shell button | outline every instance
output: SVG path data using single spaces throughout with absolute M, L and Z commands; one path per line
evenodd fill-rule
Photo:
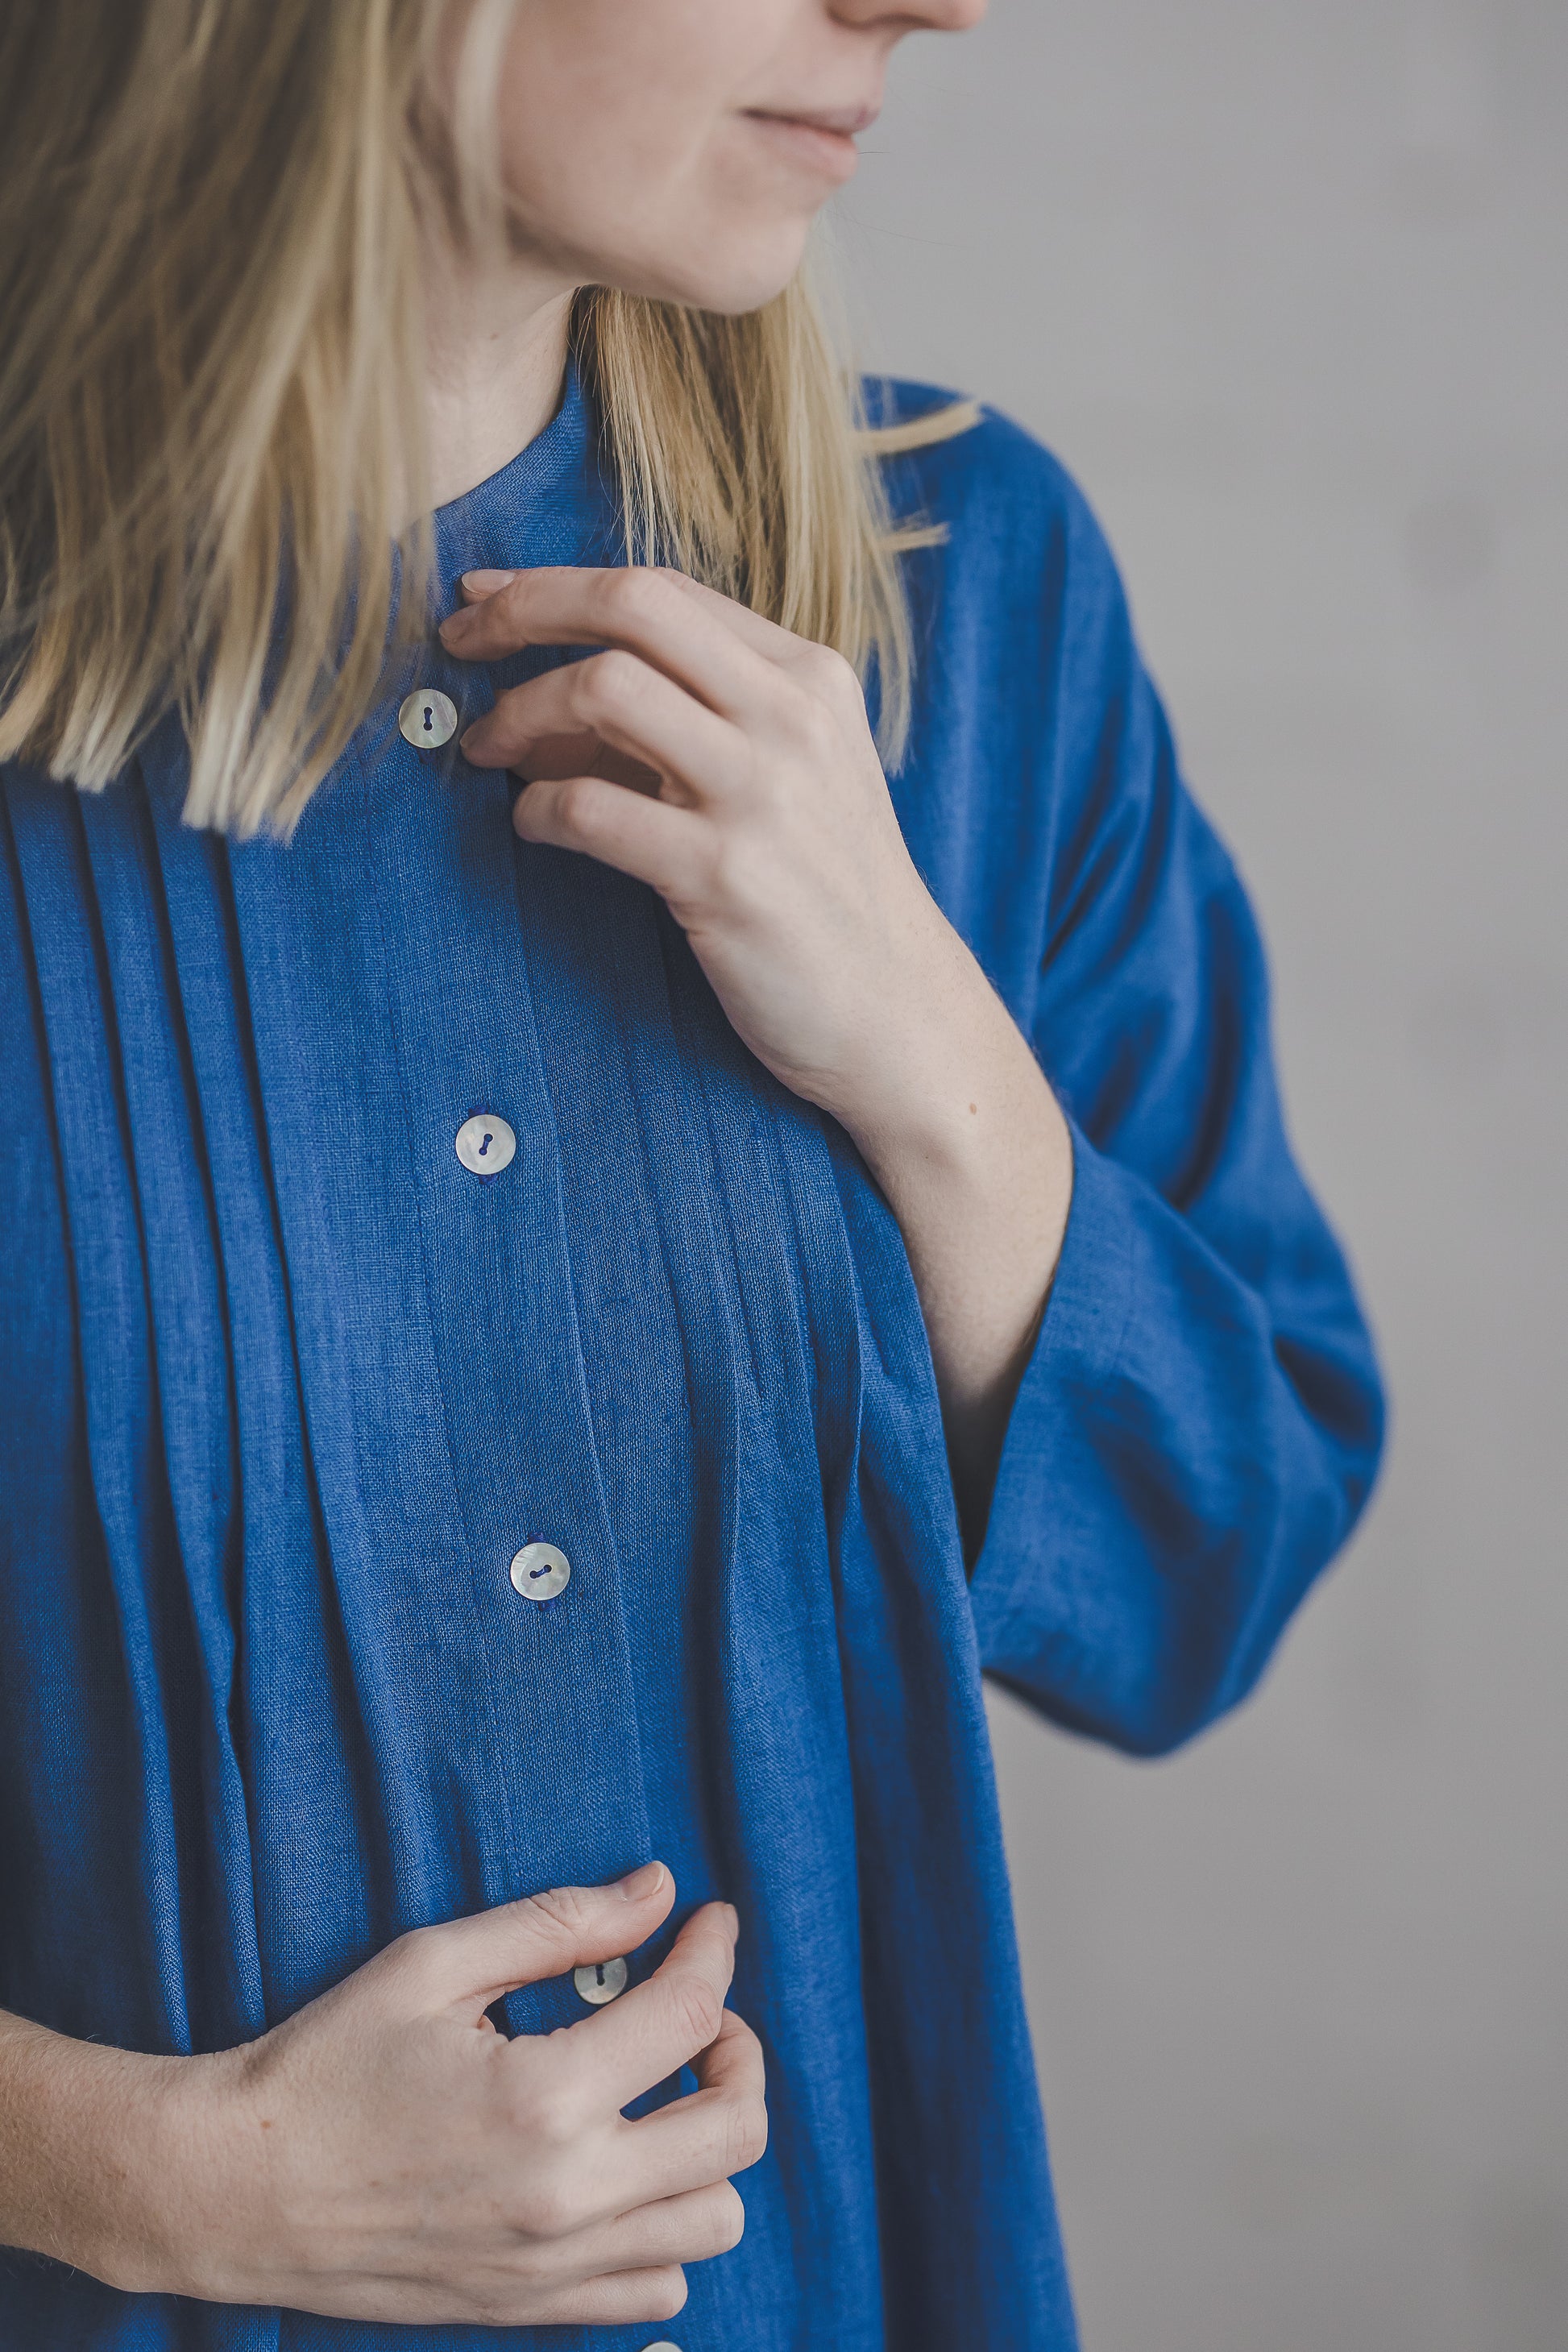
M 453 699 L 439 690 L 418 688 L 402 702 L 398 714 L 398 728 L 405 740 L 417 750 L 435 751 L 446 746 L 457 730 L 458 714 Z

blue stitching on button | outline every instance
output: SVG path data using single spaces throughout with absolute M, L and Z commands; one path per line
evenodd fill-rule
M 472 1108 L 466 1115 L 463 1124 L 472 1118 L 491 1118 L 495 1116 L 485 1103 Z M 470 1171 L 482 1184 L 494 1181 L 502 1171 L 498 1169 L 494 1171 Z M 486 1147 L 481 1146 L 481 1156 Z M 487 1143 L 492 1139 L 487 1139 Z
M 539 1543 L 543 1544 L 551 1542 L 551 1538 L 536 1530 L 525 1536 L 524 1546 Z M 552 1608 L 562 1596 L 558 1593 L 547 1597 L 542 1601 L 534 1602 L 534 1607 L 542 1612 Z M 543 1574 L 545 1570 L 531 1571 L 531 1575 Z

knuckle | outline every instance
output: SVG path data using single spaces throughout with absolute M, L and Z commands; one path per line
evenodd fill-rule
M 605 612 L 624 625 L 652 619 L 661 611 L 671 590 L 657 570 L 646 566 L 633 565 L 603 572 L 598 592 Z
M 742 914 L 752 909 L 756 894 L 755 864 L 749 841 L 740 836 L 738 828 L 715 825 L 699 860 L 702 899 L 710 908 Z M 762 904 L 767 904 L 766 879 L 763 876 Z
M 837 709 L 862 698 L 858 677 L 850 662 L 834 647 L 813 643 L 806 646 L 801 657 L 801 667 L 805 680 L 815 692 Z
M 567 832 L 585 835 L 592 829 L 595 811 L 602 802 L 598 780 L 590 776 L 571 778 L 561 785 L 556 797 L 557 818 L 562 828 Z
M 711 2248 L 716 2254 L 731 2251 L 740 2243 L 744 2234 L 746 2216 L 743 2203 L 739 2194 L 730 2183 L 725 2182 L 715 2200 L 712 2217 Z
M 586 1890 L 572 1887 L 542 1890 L 526 1899 L 532 1924 L 551 1947 L 575 1943 L 588 1925 L 591 1908 Z
M 544 2081 L 531 2085 L 526 2095 L 516 2103 L 513 2121 L 520 2131 L 549 2151 L 563 2150 L 572 2146 L 581 2134 L 584 2123 L 584 2102 L 564 2074 L 549 2075 Z
M 683 2270 L 675 2265 L 656 2272 L 649 2275 L 647 2315 L 650 2320 L 663 2321 L 676 2318 L 685 2306 L 688 2297 L 688 2286 Z
M 384 1975 L 390 1989 L 399 1995 L 416 2000 L 437 1995 L 446 1972 L 443 1966 L 444 1932 L 439 1925 L 407 1930 L 384 1948 L 377 1960 L 377 1973 Z
M 613 648 L 577 667 L 579 682 L 575 699 L 586 714 L 617 711 L 636 700 L 645 681 L 644 667 L 636 656 L 621 648 Z
M 728 2174 L 748 2169 L 759 2161 L 767 2147 L 769 2123 L 765 2101 L 759 2095 L 749 2095 L 736 2101 L 727 2119 L 726 2170 Z
M 778 857 L 761 831 L 750 832 L 736 828 L 736 836 L 721 843 L 712 858 L 707 904 L 738 932 L 752 933 L 774 918 L 778 903 Z
M 689 2040 L 692 2052 L 709 2047 L 716 2038 L 722 2023 L 723 2007 L 721 1992 L 705 1978 L 692 1973 L 679 1978 L 670 1989 L 678 2022 Z
M 838 751 L 841 740 L 839 718 L 836 709 L 821 699 L 813 698 L 808 700 L 801 716 L 801 731 L 807 752 L 818 761 L 828 761 Z

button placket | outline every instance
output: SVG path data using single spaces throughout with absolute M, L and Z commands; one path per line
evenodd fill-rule
M 487 1893 L 500 1902 L 530 1888 L 613 1880 L 649 1844 L 618 1550 L 599 1472 L 561 1177 L 561 1142 L 547 1084 L 505 780 L 476 772 L 460 791 L 435 792 L 397 758 L 408 820 L 388 845 L 388 898 L 418 914 L 417 935 L 397 930 L 425 978 L 393 999 L 394 1034 L 405 1099 L 444 1108 L 413 1150 L 434 1342 L 444 1384 L 446 1444 L 468 1530 L 475 1675 L 498 1694 L 499 1719 L 485 1769 Z M 566 1979 L 507 1997 L 513 2030 L 542 2030 L 585 2011 Z M 518 1551 L 552 1538 L 571 1572 L 569 1590 L 554 1577 L 510 1576 Z M 457 1151 L 457 1133 L 471 1118 L 482 1120 L 468 1160 Z M 495 1141 L 503 1108 L 513 1156 L 500 1169 Z M 494 1165 L 500 1180 L 479 1198 Z M 460 723 L 471 715 L 464 684 Z

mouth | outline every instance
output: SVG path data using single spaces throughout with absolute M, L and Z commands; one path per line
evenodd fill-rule
M 845 181 L 852 174 L 859 161 L 854 137 L 876 121 L 879 109 L 875 105 L 796 111 L 747 109 L 742 118 L 800 163 L 834 181 Z

